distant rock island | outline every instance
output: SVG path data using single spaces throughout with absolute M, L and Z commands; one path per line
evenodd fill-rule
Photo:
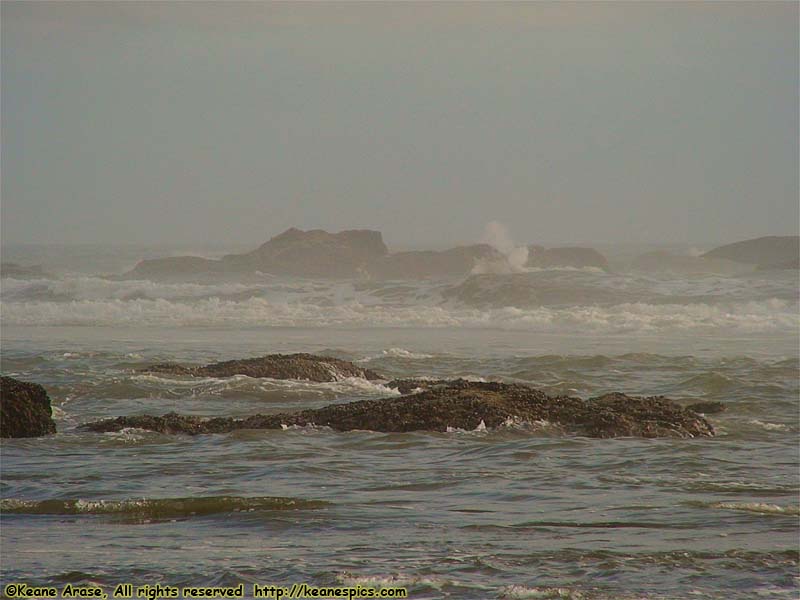
M 43 270 L 41 265 L 24 266 L 13 262 L 2 262 L 0 265 L 0 275 L 2 278 L 29 279 L 43 278 L 48 276 Z
M 379 232 L 370 230 L 350 230 L 334 233 L 318 230 L 303 231 L 294 227 L 274 237 L 251 252 L 227 255 L 218 260 L 208 259 L 194 256 L 182 256 L 143 260 L 121 277 L 127 279 L 149 279 L 190 280 L 199 278 L 233 276 L 250 273 L 262 273 L 317 278 L 419 279 L 468 275 L 479 261 L 505 261 L 504 255 L 488 244 L 467 245 L 439 251 L 425 250 L 390 253 Z M 530 246 L 528 267 L 551 267 L 556 266 L 609 268 L 606 259 L 596 250 L 589 248 L 560 248 L 546 249 L 540 246 Z
M 663 251 L 648 252 L 637 257 L 630 266 L 633 270 L 654 272 L 662 271 L 685 275 L 698 274 L 711 274 L 732 275 L 750 272 L 754 270 L 793 269 L 800 269 L 800 236 L 767 236 L 724 245 L 698 256 L 678 255 Z
M 738 242 L 719 247 L 703 255 L 704 258 L 725 259 L 740 263 L 755 265 L 758 269 L 769 269 L 773 268 L 780 269 L 790 268 L 795 269 L 800 268 L 800 236 L 769 236 Z
M 224 278 L 263 274 L 330 279 L 408 280 L 466 276 L 472 274 L 513 273 L 532 268 L 565 268 L 610 270 L 608 260 L 597 250 L 587 247 L 563 247 L 547 248 L 536 245 L 527 245 L 527 260 L 510 270 L 506 256 L 489 244 L 474 244 L 443 250 L 426 250 L 390 252 L 383 240 L 381 232 L 370 230 L 347 230 L 336 233 L 319 230 L 305 231 L 292 227 L 249 252 L 224 256 L 220 259 L 210 259 L 194 256 L 180 256 L 143 260 L 119 278 L 182 281 Z M 698 274 L 711 273 L 727 275 L 766 269 L 796 269 L 800 267 L 800 245 L 798 236 L 772 236 L 725 245 L 699 256 L 677 255 L 662 251 L 648 252 L 635 259 L 630 266 L 635 270 L 673 272 L 679 274 Z

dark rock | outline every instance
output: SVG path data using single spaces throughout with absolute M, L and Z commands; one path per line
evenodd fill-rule
M 592 248 L 570 247 L 543 249 L 539 246 L 528 246 L 529 252 L 527 266 L 543 268 L 554 267 L 570 267 L 577 268 L 592 267 L 604 270 L 609 270 L 607 259 L 599 252 Z
M 307 354 L 275 354 L 261 357 L 220 362 L 202 366 L 185 366 L 173 363 L 156 364 L 141 370 L 149 372 L 210 377 L 227 377 L 235 375 L 244 375 L 255 378 L 298 379 L 319 382 L 337 381 L 347 377 L 359 377 L 371 380 L 382 379 L 381 375 L 371 370 L 360 367 L 350 362 L 334 358 Z
M 768 236 L 725 245 L 714 249 L 702 256 L 705 257 L 726 259 L 742 263 L 756 265 L 760 268 L 782 268 L 781 265 L 790 265 L 797 264 L 800 253 L 800 236 Z
M 687 405 L 686 408 L 700 414 L 717 414 L 725 411 L 726 407 L 723 403 L 715 401 L 708 401 L 704 402 L 700 402 Z
M 701 416 L 662 397 L 638 398 L 619 393 L 608 394 L 588 401 L 569 397 L 550 397 L 542 392 L 525 386 L 512 384 L 458 381 L 441 387 L 434 387 L 416 394 L 381 400 L 367 400 L 345 404 L 330 405 L 320 409 L 270 415 L 256 415 L 241 419 L 225 418 L 203 419 L 171 413 L 162 417 L 147 415 L 115 418 L 88 424 L 86 428 L 97 432 L 118 431 L 125 428 L 140 428 L 166 433 L 221 433 L 244 429 L 277 429 L 286 426 L 326 426 L 338 431 L 367 430 L 387 432 L 434 431 L 444 432 L 451 428 L 474 430 L 480 426 L 497 427 L 512 419 L 528 422 L 546 421 L 571 433 L 602 438 L 625 436 L 652 437 L 677 437 L 714 436 L 713 427 Z
M 41 385 L 21 381 L 8 377 L 0 377 L 0 438 L 14 438 L 35 437 L 55 433 L 56 427 L 52 417 L 52 411 L 50 401 L 46 391 Z
M 402 378 L 391 380 L 384 385 L 391 389 L 397 389 L 400 393 L 405 395 L 420 390 L 426 390 L 435 387 L 439 387 L 454 384 L 458 384 L 467 380 L 459 379 L 454 380 L 434 379 L 410 378 Z

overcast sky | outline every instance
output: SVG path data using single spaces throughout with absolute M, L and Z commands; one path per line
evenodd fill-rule
M 715 242 L 798 232 L 798 2 L 531 3 L 302 3 L 2 2 L 2 239 L 3 243 L 137 243 L 260 242 L 287 228 L 378 228 L 392 246 L 436 246 L 479 239 L 488 221 L 503 222 L 518 242 Z

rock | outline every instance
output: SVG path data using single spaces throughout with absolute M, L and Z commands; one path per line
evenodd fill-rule
M 173 363 L 156 364 L 141 370 L 145 372 L 210 377 L 229 377 L 235 375 L 244 375 L 255 378 L 298 379 L 319 382 L 328 382 L 340 380 L 349 377 L 359 377 L 371 380 L 382 379 L 381 375 L 371 370 L 360 367 L 350 362 L 334 358 L 307 354 L 275 354 L 261 357 L 220 362 L 202 366 L 185 366 Z
M 645 253 L 635 258 L 630 266 L 634 270 L 652 272 L 669 272 L 682 275 L 703 274 L 711 274 L 732 275 L 745 272 L 750 268 L 726 259 L 701 256 L 677 255 L 664 251 L 655 251 Z
M 436 387 L 411 395 L 381 400 L 367 400 L 290 413 L 251 416 L 243 419 L 223 418 L 204 419 L 171 413 L 161 417 L 146 415 L 115 418 L 87 424 L 86 429 L 98 432 L 118 431 L 128 427 L 146 429 L 163 433 L 221 433 L 244 429 L 278 429 L 287 426 L 327 426 L 337 431 L 366 430 L 385 432 L 435 431 L 444 432 L 451 428 L 473 430 L 481 426 L 496 427 L 513 420 L 551 423 L 570 433 L 601 438 L 632 436 L 651 438 L 664 436 L 685 438 L 714 435 L 713 427 L 701 416 L 662 397 L 639 398 L 619 393 L 608 394 L 588 401 L 569 397 L 551 397 L 538 390 L 515 384 L 457 381 L 441 387 Z
M 567 267 L 578 268 L 593 267 L 608 271 L 609 267 L 607 259 L 603 255 L 593 248 L 567 247 L 544 249 L 539 246 L 528 246 L 529 252 L 527 266 L 540 268 L 559 267 Z
M 467 381 L 462 379 L 451 380 L 435 379 L 409 378 L 402 378 L 389 381 L 384 386 L 392 389 L 397 389 L 400 393 L 404 395 L 412 393 L 418 390 L 426 390 L 435 387 L 439 387 L 454 384 L 458 384 Z
M 723 403 L 715 401 L 706 401 L 691 404 L 685 407 L 688 409 L 700 414 L 717 414 L 725 411 L 726 407 Z
M 179 280 L 205 278 L 217 278 L 258 272 L 272 274 L 322 278 L 353 277 L 365 275 L 368 264 L 381 258 L 388 253 L 380 232 L 367 230 L 354 230 L 331 233 L 321 230 L 302 231 L 294 227 L 268 240 L 255 250 L 247 253 L 226 255 L 219 260 L 190 256 L 183 256 L 144 260 L 137 264 L 135 268 L 120 277 L 126 279 L 143 278 L 161 280 Z
M 738 242 L 718 247 L 703 255 L 703 257 L 725 259 L 757 266 L 761 269 L 772 268 L 784 268 L 780 265 L 792 265 L 797 264 L 800 253 L 800 236 L 769 236 Z
M 0 379 L 0 438 L 13 438 L 36 437 L 56 433 L 56 427 L 52 417 L 51 403 L 46 391 L 41 385 L 20 381 L 3 375 Z
M 11 262 L 0 263 L 0 277 L 5 278 L 24 279 L 41 278 L 48 277 L 41 265 L 24 266 Z
M 179 256 L 154 259 L 142 260 L 132 269 L 121 277 L 129 279 L 141 279 L 160 280 L 167 279 L 174 280 L 187 279 L 192 280 L 202 276 L 210 276 L 222 274 L 222 266 L 219 261 L 191 256 Z
M 489 245 L 483 244 L 458 247 L 442 251 L 413 251 L 390 254 L 373 263 L 369 267 L 369 273 L 372 277 L 380 279 L 420 279 L 446 277 L 462 277 L 469 274 L 478 262 L 482 260 L 503 258 L 501 254 Z
M 291 228 L 270 240 L 250 253 L 224 256 L 221 261 L 225 269 L 232 268 L 236 270 L 257 270 L 274 274 L 324 278 L 363 276 L 368 264 L 386 255 L 388 251 L 380 232 L 368 230 L 349 230 L 333 234 L 322 230 L 303 231 L 295 228 Z

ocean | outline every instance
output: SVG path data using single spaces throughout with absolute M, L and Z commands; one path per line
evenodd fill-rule
M 3 247 L 3 261 L 43 264 L 48 277 L 2 280 L 0 313 L 3 374 L 44 385 L 52 399 L 58 434 L 43 438 L 2 440 L 0 489 L 0 546 L 2 585 L 21 581 L 32 585 L 99 584 L 110 589 L 118 583 L 184 586 L 253 584 L 406 587 L 411 599 L 562 598 L 799 598 L 800 458 L 800 328 L 798 271 L 760 271 L 733 276 L 648 274 L 590 269 L 540 269 L 522 273 L 433 282 L 304 280 L 260 274 L 246 280 L 209 283 L 169 283 L 107 279 L 157 251 L 131 247 L 68 247 Z M 138 370 L 156 361 L 203 363 L 280 352 L 309 352 L 339 357 L 393 377 L 456 377 L 524 383 L 551 393 L 589 398 L 608 391 L 667 396 L 680 402 L 720 401 L 727 410 L 708 416 L 718 436 L 704 439 L 595 439 L 563 435 L 544 424 L 515 424 L 493 430 L 390 434 L 309 427 L 188 437 L 133 430 L 98 435 L 78 429 L 85 422 L 120 415 L 175 412 L 204 416 L 233 416 L 286 411 L 398 395 L 380 383 L 352 377 L 329 383 L 235 377 L 223 379 L 144 374 Z M 201 249 L 207 257 L 229 249 Z

